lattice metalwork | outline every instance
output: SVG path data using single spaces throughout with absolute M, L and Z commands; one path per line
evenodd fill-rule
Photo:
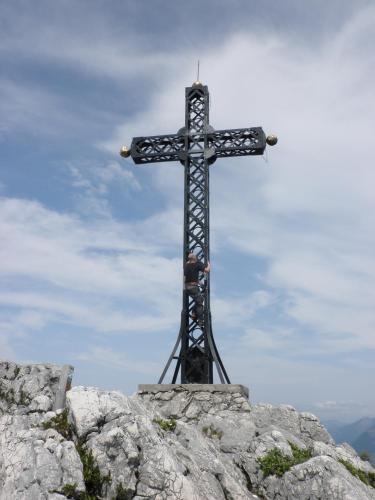
M 130 154 L 136 164 L 170 161 L 179 161 L 184 165 L 185 177 L 183 264 L 187 261 L 188 254 L 193 251 L 205 265 L 209 260 L 209 167 L 218 157 L 225 157 L 263 154 L 266 144 L 265 135 L 261 127 L 215 131 L 209 124 L 209 97 L 208 88 L 197 81 L 193 86 L 186 88 L 185 125 L 177 134 L 134 138 L 131 145 Z M 215 365 L 221 383 L 231 383 L 222 362 L 213 337 L 210 307 L 210 277 L 208 273 L 203 281 L 201 288 L 204 299 L 203 310 L 203 323 L 199 324 L 193 316 L 194 303 L 184 289 L 180 329 L 177 341 L 159 380 L 162 383 L 173 361 L 176 362 L 171 383 L 176 383 L 179 372 L 181 376 L 181 383 L 213 383 L 213 366 Z
M 209 126 L 207 132 L 202 134 L 197 134 L 197 140 L 202 144 L 206 141 L 208 150 L 207 153 L 214 154 L 215 158 L 220 157 L 224 157 L 250 155 L 259 155 L 263 154 L 265 146 L 265 139 L 263 130 L 259 127 L 255 128 L 213 131 Z M 170 161 L 184 161 L 186 154 L 184 150 L 185 140 L 184 134 L 186 129 L 184 128 L 176 135 L 166 135 L 146 137 L 138 137 L 133 139 L 131 147 L 131 154 L 133 159 L 136 164 L 150 163 Z

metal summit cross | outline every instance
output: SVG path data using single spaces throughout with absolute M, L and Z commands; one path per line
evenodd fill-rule
M 185 126 L 175 134 L 133 138 L 130 149 L 123 147 L 120 153 L 123 157 L 131 156 L 135 164 L 171 161 L 179 161 L 184 167 L 185 186 L 184 191 L 184 226 L 183 263 L 185 264 L 189 253 L 195 253 L 199 260 L 206 264 L 209 260 L 209 167 L 217 158 L 250 155 L 262 155 L 267 144 L 274 145 L 277 141 L 276 135 L 266 137 L 261 127 L 215 131 L 209 124 L 209 95 L 208 88 L 197 80 L 192 86 L 185 89 Z M 195 383 L 204 384 L 213 384 L 213 363 L 215 366 L 222 384 L 231 383 L 222 362 L 213 337 L 210 304 L 210 277 L 208 273 L 201 284 L 201 292 L 204 298 L 203 311 L 203 322 L 197 322 L 193 313 L 194 301 L 184 288 L 180 328 L 177 340 L 158 383 L 162 383 L 172 361 L 176 361 L 172 382 L 174 385 L 181 370 L 181 384 Z

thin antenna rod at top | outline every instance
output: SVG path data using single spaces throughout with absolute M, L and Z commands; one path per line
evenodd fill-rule
M 199 81 L 199 77 L 200 63 L 199 59 L 198 58 L 197 65 L 197 81 Z

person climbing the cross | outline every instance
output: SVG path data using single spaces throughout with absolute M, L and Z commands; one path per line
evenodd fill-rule
M 184 267 L 184 276 L 185 288 L 190 297 L 194 300 L 194 305 L 192 313 L 193 319 L 201 326 L 203 326 L 203 305 L 204 299 L 199 287 L 199 272 L 209 273 L 210 269 L 210 263 L 205 264 L 198 260 L 197 256 L 193 253 L 188 253 L 188 259 Z

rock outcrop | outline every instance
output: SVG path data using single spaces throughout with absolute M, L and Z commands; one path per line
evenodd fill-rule
M 361 460 L 349 445 L 336 446 L 331 437 L 315 416 L 309 413 L 299 413 L 292 406 L 249 405 L 246 388 L 236 385 L 161 385 L 140 386 L 138 393 L 130 397 L 117 392 L 104 391 L 94 388 L 76 387 L 69 389 L 72 368 L 47 365 L 18 366 L 13 363 L 0 363 L 0 500 L 34 500 L 75 498 L 80 500 L 105 499 L 122 499 L 236 500 L 256 498 L 302 500 L 375 500 L 375 471 L 369 463 Z

